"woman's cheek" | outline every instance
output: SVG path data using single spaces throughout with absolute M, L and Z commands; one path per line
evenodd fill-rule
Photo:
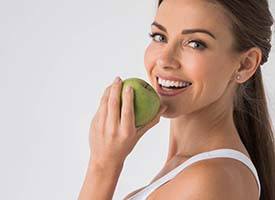
M 148 79 L 149 79 L 151 84 L 154 84 L 154 79 L 153 75 L 155 74 L 151 74 L 155 71 L 153 71 L 155 66 L 156 60 L 157 59 L 156 56 L 157 54 L 155 48 L 154 49 L 151 43 L 146 49 L 145 51 L 144 58 L 144 63 L 146 70 Z
M 193 73 L 196 74 L 196 78 L 200 79 L 201 80 L 210 81 L 210 82 L 218 78 L 216 77 L 219 76 L 220 71 L 219 60 L 218 61 L 215 57 L 209 56 L 199 56 L 195 59 L 196 61 L 196 62 Z
M 192 57 L 194 58 L 187 58 L 183 61 L 182 62 L 183 71 L 186 72 L 186 77 L 187 77 L 192 81 L 194 81 L 199 80 L 199 81 L 203 80 L 210 74 L 212 74 L 209 71 L 208 66 L 205 66 L 207 62 L 197 57 Z
M 154 65 L 153 63 L 154 61 L 154 57 L 152 52 L 153 48 L 152 50 L 152 44 L 151 44 L 149 45 L 148 45 L 145 51 L 144 58 L 144 63 L 147 71 L 150 71 L 150 67 L 151 69 Z
M 145 51 L 144 58 L 144 62 L 148 75 L 150 75 L 151 74 L 153 69 L 156 68 L 156 63 L 160 54 L 161 54 L 161 50 L 160 48 L 155 45 L 157 44 L 152 43 L 149 45 L 148 46 Z

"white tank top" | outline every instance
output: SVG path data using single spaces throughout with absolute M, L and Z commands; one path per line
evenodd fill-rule
M 258 186 L 259 194 L 259 199 L 260 197 L 261 187 L 259 179 L 256 168 L 252 162 L 249 157 L 246 156 L 246 155 L 239 151 L 231 149 L 217 149 L 211 151 L 203 152 L 193 156 L 185 161 L 174 169 L 159 179 L 150 184 L 129 198 L 127 199 L 130 200 L 146 200 L 147 197 L 156 189 L 165 183 L 171 180 L 172 179 L 185 168 L 192 164 L 201 160 L 224 157 L 229 158 L 236 159 L 240 161 L 246 165 L 253 173 L 257 182 Z

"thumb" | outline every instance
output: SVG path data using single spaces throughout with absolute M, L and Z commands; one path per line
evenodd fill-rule
M 143 126 L 138 129 L 138 131 L 141 136 L 148 130 L 154 126 L 158 123 L 159 123 L 161 115 L 162 114 L 164 113 L 167 108 L 167 106 L 165 105 L 161 105 L 158 112 L 155 117 L 156 118 L 153 118 L 150 122 Z
M 165 112 L 168 107 L 167 105 L 161 105 L 159 111 L 158 115 L 159 114 L 161 114 Z

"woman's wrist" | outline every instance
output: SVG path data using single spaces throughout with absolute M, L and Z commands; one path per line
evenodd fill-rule
M 117 163 L 111 162 L 113 161 L 107 162 L 103 162 L 94 160 L 90 157 L 88 169 L 94 172 L 98 173 L 102 173 L 106 174 L 109 173 L 110 174 L 114 173 L 116 174 L 121 172 L 123 168 L 124 162 Z

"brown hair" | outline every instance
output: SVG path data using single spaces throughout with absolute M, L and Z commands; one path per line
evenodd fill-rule
M 239 85 L 236 91 L 234 99 L 234 108 L 233 115 L 235 124 L 242 141 L 250 155 L 251 159 L 257 170 L 261 185 L 261 193 L 260 200 L 275 200 L 275 151 L 273 129 L 270 116 L 268 111 L 266 97 L 262 77 L 261 68 L 259 66 L 251 78 L 245 82 Z M 243 52 L 253 47 L 257 47 L 261 49 L 262 53 L 261 65 L 267 62 L 271 47 L 272 26 L 274 22 L 273 17 L 269 9 L 269 5 L 267 0 L 247 0 L 243 1 L 239 0 L 208 0 L 209 2 L 221 5 L 224 9 L 226 16 L 231 20 L 230 29 L 235 39 L 233 50 L 236 52 Z M 162 0 L 158 0 L 157 8 L 164 1 Z

